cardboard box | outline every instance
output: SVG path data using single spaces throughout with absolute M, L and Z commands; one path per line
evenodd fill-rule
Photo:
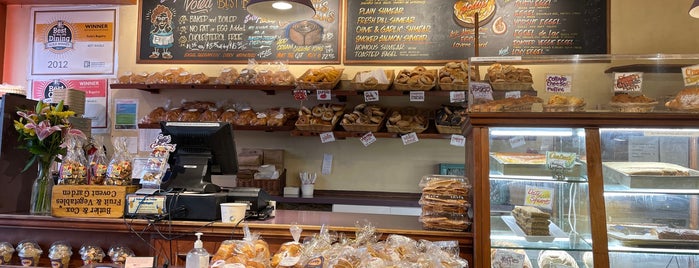
M 55 185 L 52 191 L 51 214 L 55 217 L 84 218 L 120 218 L 124 215 L 126 199 L 126 195 L 134 192 L 139 188 L 135 185 L 127 186 L 83 185 Z

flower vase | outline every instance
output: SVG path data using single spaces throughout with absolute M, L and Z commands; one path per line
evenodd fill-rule
M 52 157 L 48 162 L 38 161 L 38 174 L 33 184 L 30 203 L 30 213 L 33 215 L 51 215 L 51 204 L 52 190 L 54 183 L 51 172 L 51 168 L 54 158 Z

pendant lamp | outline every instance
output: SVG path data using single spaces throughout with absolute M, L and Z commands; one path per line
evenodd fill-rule
M 692 5 L 689 11 L 689 15 L 692 17 L 697 18 L 699 18 L 699 0 L 694 0 Z
M 315 10 L 310 0 L 250 0 L 246 7 L 247 11 L 251 14 L 261 18 L 280 21 L 294 21 L 310 19 L 315 15 Z

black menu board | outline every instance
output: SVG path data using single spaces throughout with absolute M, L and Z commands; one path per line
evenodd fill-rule
M 317 12 L 312 20 L 286 22 L 267 20 L 250 15 L 245 8 L 246 0 L 141 0 L 139 4 L 138 63 L 244 63 L 251 59 L 263 62 L 281 60 L 291 63 L 334 64 L 340 63 L 341 54 L 339 24 L 342 19 L 342 6 L 339 0 L 313 0 Z
M 346 0 L 346 31 L 344 60 L 346 64 L 379 63 L 420 63 L 441 62 L 466 59 L 475 55 L 475 31 L 474 12 L 479 14 L 479 56 L 565 55 L 570 54 L 608 54 L 608 0 L 583 0 L 571 1 L 549 0 L 451 0 L 447 1 L 409 0 Z

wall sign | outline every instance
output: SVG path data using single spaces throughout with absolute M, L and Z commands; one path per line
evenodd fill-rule
M 475 55 L 475 24 L 472 14 L 479 13 L 479 56 L 557 55 L 568 54 L 606 54 L 608 50 L 608 0 L 557 1 L 553 0 L 467 0 L 445 1 L 407 0 L 346 0 L 346 31 L 344 60 L 348 64 L 377 63 L 381 62 L 404 63 L 442 62 L 466 59 Z
M 74 8 L 69 9 L 53 7 L 32 8 L 31 61 L 29 76 L 33 78 L 62 75 L 96 75 L 115 76 L 116 56 L 117 21 L 118 15 L 116 8 L 97 9 L 93 8 L 80 9 Z
M 342 12 L 340 0 L 313 0 L 317 12 L 312 20 L 285 22 L 267 20 L 250 15 L 245 8 L 247 0 L 205 1 L 151 0 L 139 1 L 138 50 L 137 63 L 245 63 L 252 58 L 261 61 L 283 60 L 292 63 L 309 63 L 336 64 L 340 62 L 340 43 L 339 24 Z

